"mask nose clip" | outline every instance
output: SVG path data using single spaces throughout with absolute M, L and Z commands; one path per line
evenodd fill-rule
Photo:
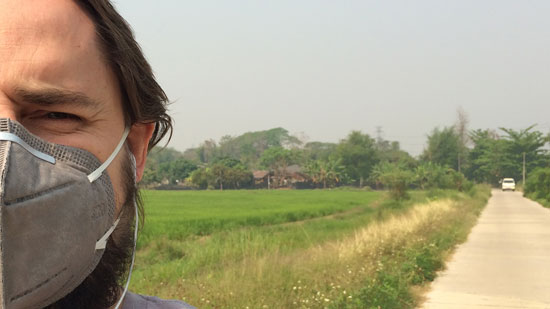
M 0 141 L 10 141 L 18 144 L 34 156 L 40 159 L 55 165 L 56 160 L 54 157 L 47 154 L 43 152 L 39 151 L 32 147 L 23 140 L 18 136 L 12 133 L 6 132 L 0 132 Z

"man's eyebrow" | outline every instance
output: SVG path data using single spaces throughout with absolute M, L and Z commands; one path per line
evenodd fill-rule
M 74 105 L 88 109 L 94 109 L 99 108 L 100 104 L 96 101 L 90 98 L 83 93 L 66 90 L 54 89 L 51 88 L 47 89 L 32 90 L 21 88 L 15 88 L 15 96 L 26 103 L 44 106 L 69 105 Z

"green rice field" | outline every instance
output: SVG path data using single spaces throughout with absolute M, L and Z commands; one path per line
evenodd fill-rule
M 161 235 L 172 240 L 184 240 L 192 236 L 202 236 L 225 230 L 243 227 L 254 227 L 280 224 L 321 217 L 353 210 L 361 211 L 368 211 L 372 209 L 372 202 L 380 197 L 379 192 L 368 192 L 356 190 L 234 190 L 232 191 L 145 191 L 143 195 L 146 211 L 146 218 L 147 222 L 140 236 L 140 246 L 146 245 L 152 240 Z

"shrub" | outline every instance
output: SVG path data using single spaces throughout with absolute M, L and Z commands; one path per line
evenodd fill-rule
M 422 189 L 453 189 L 465 192 L 469 191 L 473 187 L 473 183 L 467 179 L 463 174 L 451 168 L 450 168 L 429 162 L 422 164 L 415 169 L 415 182 L 418 187 Z
M 542 199 L 550 202 L 550 168 L 538 168 L 529 174 L 524 187 L 524 193 L 528 196 L 536 200 Z
M 384 163 L 377 167 L 377 179 L 384 187 L 388 188 L 391 196 L 395 199 L 402 199 L 407 198 L 407 190 L 413 182 L 414 178 L 414 174 L 410 171 L 403 168 L 395 164 L 388 163 Z
M 366 286 L 359 291 L 358 300 L 358 305 L 364 308 L 387 308 L 391 309 L 412 308 L 414 300 L 412 295 L 409 290 L 409 285 L 406 279 L 400 276 L 398 272 L 380 270 L 376 273 L 375 278 L 368 282 Z

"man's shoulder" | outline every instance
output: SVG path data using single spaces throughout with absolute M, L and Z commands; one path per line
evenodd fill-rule
M 164 300 L 157 297 L 141 295 L 133 293 L 128 291 L 125 296 L 124 303 L 122 309 L 195 309 L 195 308 L 181 301 L 175 300 Z

